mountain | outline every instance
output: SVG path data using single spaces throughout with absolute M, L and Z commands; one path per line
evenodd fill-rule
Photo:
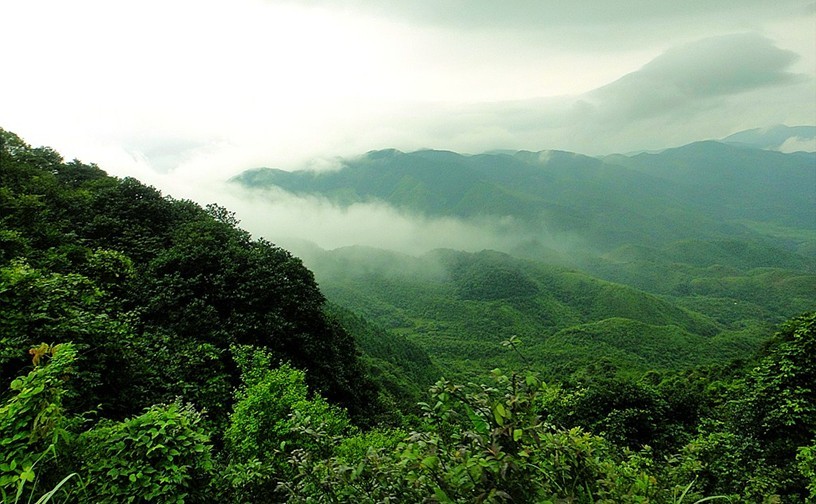
M 300 255 L 311 268 L 328 299 L 409 340 L 427 352 L 447 376 L 475 378 L 491 368 L 519 366 L 517 355 L 501 351 L 501 342 L 515 336 L 523 341 L 522 353 L 530 366 L 552 377 L 562 377 L 604 358 L 627 372 L 644 372 L 650 369 L 680 369 L 747 356 L 754 350 L 771 325 L 760 314 L 773 318 L 767 311 L 747 302 L 726 306 L 706 297 L 710 304 L 700 303 L 701 310 L 681 298 L 655 295 L 618 283 L 609 282 L 582 272 L 493 251 L 473 253 L 439 249 L 417 257 L 372 248 L 355 246 L 326 251 L 313 247 Z M 688 300 L 701 298 L 696 294 L 690 294 Z M 811 275 L 812 285 L 816 285 L 816 276 Z M 802 287 L 810 295 L 814 289 Z M 709 307 L 714 316 L 704 313 Z
M 293 254 L 239 228 L 235 215 L 222 207 L 175 199 L 132 179 L 111 178 L 95 165 L 64 161 L 53 149 L 32 147 L 0 128 L 0 419 L 0 494 L 33 501 L 96 502 L 466 502 L 508 500 L 515 502 L 677 502 L 677 494 L 699 502 L 721 497 L 736 501 L 805 502 L 812 493 L 816 313 L 790 319 L 770 340 L 765 318 L 814 298 L 815 283 L 807 256 L 769 243 L 733 239 L 676 241 L 658 247 L 632 242 L 589 258 L 610 273 L 656 275 L 677 272 L 667 294 L 649 293 L 569 268 L 493 251 L 473 253 L 441 249 L 417 257 L 360 246 L 328 251 L 304 243 L 305 261 L 316 266 L 315 275 Z M 576 158 L 576 172 L 598 169 L 594 161 Z M 420 395 L 441 373 L 458 381 L 441 379 Z
M 408 214 L 453 218 L 478 223 L 490 218 L 505 219 L 506 253 L 437 251 L 418 257 L 361 247 L 325 251 L 309 246 L 300 252 L 329 299 L 420 345 L 448 373 L 471 375 L 479 369 L 507 365 L 511 356 L 496 353 L 500 342 L 515 335 L 525 341 L 525 350 L 537 367 L 551 373 L 569 373 L 606 355 L 624 369 L 644 371 L 651 367 L 676 369 L 748 355 L 771 325 L 814 307 L 816 286 L 816 154 L 778 152 L 705 140 L 659 152 L 597 158 L 561 151 L 497 153 L 467 156 L 447 151 L 375 151 L 343 161 L 341 170 L 324 172 L 259 169 L 242 173 L 232 181 L 254 191 L 274 186 L 295 194 L 323 197 L 341 207 L 363 202 L 384 202 Z M 561 244 L 560 253 L 547 247 L 554 242 Z
M 412 214 L 473 219 L 492 217 L 511 221 L 517 230 L 533 236 L 578 236 L 593 250 L 609 251 L 626 244 L 663 246 L 678 240 L 715 239 L 787 240 L 781 245 L 789 249 L 806 248 L 816 230 L 816 153 L 782 153 L 706 141 L 654 154 L 614 155 L 600 159 L 562 151 L 525 152 L 467 156 L 445 151 L 421 151 L 406 153 L 395 150 L 377 151 L 342 162 L 343 168 L 329 172 L 298 171 L 293 172 L 264 168 L 246 171 L 231 180 L 251 190 L 275 186 L 298 195 L 319 195 L 342 207 L 361 202 L 380 201 Z
M 659 177 L 680 197 L 684 208 L 695 210 L 717 220 L 730 223 L 761 222 L 775 222 L 786 226 L 816 230 L 816 191 L 816 153 L 783 153 L 730 145 L 712 141 L 703 141 L 654 154 L 644 153 L 629 157 L 616 156 L 608 158 L 621 165 L 647 175 Z
M 408 341 L 357 321 L 348 324 L 362 333 L 356 338 L 340 321 L 352 319 L 328 308 L 312 274 L 296 256 L 263 240 L 254 240 L 238 226 L 234 215 L 216 204 L 203 208 L 190 201 L 174 199 L 131 178 L 116 179 L 93 165 L 63 161 L 59 154 L 48 148 L 31 148 L 15 135 L 0 128 L 0 383 L 4 387 L 32 363 L 28 350 L 41 344 L 73 343 L 80 351 L 77 364 L 84 371 L 71 385 L 69 406 L 110 418 L 124 418 L 158 402 L 182 400 L 207 409 L 210 421 L 222 425 L 229 415 L 239 371 L 234 355 L 246 347 L 304 371 L 306 382 L 335 404 L 342 404 L 366 424 L 384 410 L 377 398 L 390 393 L 411 403 L 412 390 L 426 385 L 435 373 L 426 354 Z M 371 371 L 389 375 L 382 380 L 372 379 Z M 361 357 L 360 346 L 372 353 Z
M 778 125 L 768 128 L 758 128 L 741 131 L 724 138 L 720 142 L 732 144 L 786 152 L 805 151 L 811 152 L 816 151 L 816 126 L 797 126 L 791 127 L 783 125 Z

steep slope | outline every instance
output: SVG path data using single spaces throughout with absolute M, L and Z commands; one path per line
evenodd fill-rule
M 417 402 L 425 398 L 427 391 L 443 374 L 421 347 L 404 336 L 382 328 L 344 308 L 334 304 L 329 304 L 328 312 L 355 336 L 356 341 L 363 353 L 362 357 L 368 366 L 368 372 L 377 383 L 383 387 L 398 404 L 400 411 L 417 410 Z
M 213 423 L 224 422 L 231 407 L 238 371 L 232 357 L 234 345 L 250 345 L 268 352 L 275 358 L 305 370 L 309 384 L 332 401 L 345 406 L 362 422 L 378 413 L 377 389 L 367 374 L 353 336 L 325 311 L 325 301 L 312 275 L 297 257 L 265 241 L 251 239 L 227 210 L 212 204 L 205 209 L 190 201 L 176 200 L 134 180 L 109 177 L 96 166 L 64 162 L 56 152 L 46 148 L 33 149 L 13 134 L 0 129 L 0 331 L 0 381 L 5 386 L 31 362 L 28 349 L 43 342 L 73 342 L 80 351 L 79 365 L 84 371 L 69 397 L 79 411 L 94 409 L 102 416 L 118 418 L 140 412 L 145 406 L 179 397 L 207 410 Z M 427 356 L 413 346 L 411 356 L 427 363 Z M 388 360 L 388 348 L 377 348 L 377 357 Z

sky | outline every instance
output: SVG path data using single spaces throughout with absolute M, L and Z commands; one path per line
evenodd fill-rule
M 15 132 L 32 145 L 50 145 L 69 159 L 93 162 L 115 176 L 134 176 L 165 191 L 198 200 L 219 194 L 218 183 L 246 169 L 262 166 L 286 169 L 331 167 L 338 156 L 354 156 L 373 149 L 396 148 L 407 151 L 430 147 L 472 154 L 497 149 L 559 149 L 598 154 L 662 148 L 776 124 L 816 124 L 816 3 L 809 0 L 690 0 L 683 2 L 644 0 L 514 0 L 299 0 L 4 0 L 0 33 L 4 70 L 0 82 L 0 127 Z

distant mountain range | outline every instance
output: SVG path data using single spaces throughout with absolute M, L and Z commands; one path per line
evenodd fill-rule
M 778 125 L 768 128 L 758 128 L 741 131 L 720 140 L 725 143 L 755 147 L 770 150 L 777 150 L 785 152 L 804 151 L 812 152 L 816 150 L 816 126 L 797 126 L 791 127 L 783 125 Z
M 288 171 L 266 168 L 245 171 L 231 181 L 251 189 L 277 187 L 294 194 L 321 196 L 340 206 L 373 201 L 384 202 L 403 211 L 428 216 L 451 216 L 465 219 L 500 218 L 533 236 L 578 235 L 596 250 L 610 250 L 625 244 L 664 246 L 674 241 L 687 239 L 770 238 L 774 244 L 791 250 L 816 249 L 808 244 L 813 235 L 802 236 L 793 229 L 816 233 L 816 153 L 786 153 L 713 141 L 702 141 L 656 153 L 605 156 L 601 159 L 563 151 L 520 152 L 505 154 L 462 155 L 453 152 L 429 150 L 406 153 L 396 150 L 372 151 L 360 157 L 342 160 L 342 169 L 331 171 Z

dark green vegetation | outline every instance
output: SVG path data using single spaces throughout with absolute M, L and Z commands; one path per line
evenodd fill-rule
M 493 368 L 519 365 L 517 357 L 496 353 L 497 344 L 515 335 L 525 341 L 525 354 L 533 367 L 550 379 L 571 373 L 599 359 L 607 359 L 622 371 L 639 375 L 650 370 L 677 370 L 749 356 L 755 351 L 777 321 L 767 310 L 754 311 L 748 302 L 728 298 L 693 296 L 681 298 L 652 294 L 599 279 L 577 271 L 487 251 L 473 254 L 446 250 L 435 251 L 418 258 L 353 246 L 328 252 L 313 251 L 303 256 L 315 271 L 324 293 L 332 300 L 421 345 L 452 378 L 475 379 Z M 802 301 L 815 299 L 816 276 L 801 285 Z M 780 291 L 780 299 L 791 300 L 791 292 Z
M 4 308 L 0 354 L 3 380 L 10 381 L 26 363 L 25 349 L 40 342 L 72 341 L 78 348 L 81 388 L 69 395 L 78 409 L 96 409 L 103 415 L 123 419 L 158 401 L 170 401 L 180 394 L 208 409 L 216 425 L 225 422 L 238 373 L 229 351 L 231 345 L 256 345 L 297 366 L 320 362 L 310 373 L 310 385 L 354 413 L 368 407 L 373 386 L 366 381 L 353 338 L 323 311 L 324 300 L 310 272 L 293 255 L 262 240 L 252 240 L 225 209 L 213 205 L 205 209 L 189 201 L 172 200 L 133 179 L 113 179 L 94 166 L 63 162 L 57 153 L 46 149 L 31 149 L 14 136 L 4 132 L 0 200 L 2 206 L 3 280 L 2 300 Z
M 360 247 L 323 251 L 311 246 L 299 250 L 329 298 L 423 346 L 450 375 L 470 378 L 510 361 L 492 351 L 496 343 L 515 334 L 524 340 L 529 359 L 548 376 L 562 375 L 603 357 L 626 372 L 675 369 L 749 356 L 777 323 L 814 307 L 816 285 L 816 153 L 782 153 L 707 141 L 652 154 L 616 155 L 598 159 L 562 151 L 525 152 L 469 156 L 437 151 L 379 151 L 343 162 L 344 168 L 329 172 L 288 172 L 266 169 L 247 171 L 233 181 L 257 190 L 274 185 L 297 194 L 319 195 L 341 206 L 370 201 L 385 202 L 402 211 L 427 216 L 454 217 L 482 225 L 486 234 L 497 233 L 506 253 L 435 251 L 418 258 Z
M 809 260 L 793 238 L 782 265 L 734 265 L 727 288 L 752 290 L 742 278 L 778 279 L 776 306 L 760 294 L 748 304 L 732 308 L 727 292 L 648 293 L 565 268 L 491 252 L 436 251 L 421 258 L 395 256 L 404 266 L 395 274 L 393 254 L 360 250 L 339 251 L 321 267 L 338 281 L 326 289 L 339 304 L 326 304 L 309 270 L 290 253 L 245 233 L 226 209 L 172 199 L 131 179 L 113 179 L 93 165 L 64 161 L 50 148 L 31 148 L 13 134 L 0 130 L 0 494 L 5 502 L 442 502 L 692 502 L 705 496 L 727 496 L 731 502 L 799 502 L 816 496 L 816 347 L 816 313 L 790 319 L 773 337 L 768 325 L 783 316 L 794 291 L 807 304 L 812 286 L 790 274 L 807 275 Z M 466 385 L 436 378 L 455 371 L 478 382 Z M 507 370 L 482 373 L 479 368 L 495 362 Z M 641 250 L 675 250 L 668 244 Z M 597 268 L 615 263 L 606 257 Z
M 0 379 L 6 387 L 32 364 L 29 348 L 70 341 L 77 371 L 58 399 L 70 411 L 115 420 L 129 418 L 158 403 L 172 404 L 179 398 L 207 412 L 204 424 L 218 432 L 227 424 L 240 374 L 231 349 L 237 345 L 263 348 L 274 360 L 309 369 L 308 385 L 334 403 L 343 406 L 354 421 L 363 426 L 393 414 L 394 404 L 415 398 L 417 385 L 402 374 L 401 366 L 387 366 L 389 380 L 381 385 L 371 377 L 386 361 L 363 361 L 354 339 L 328 311 L 311 274 L 295 256 L 262 240 L 252 240 L 227 210 L 211 204 L 206 210 L 191 202 L 171 199 L 135 180 L 110 178 L 99 168 L 74 161 L 66 164 L 52 149 L 30 147 L 13 134 L 0 130 L 0 365 Z M 408 357 L 415 347 L 390 334 L 389 344 L 398 351 L 405 346 Z M 418 367 L 429 364 L 425 355 L 420 353 Z

